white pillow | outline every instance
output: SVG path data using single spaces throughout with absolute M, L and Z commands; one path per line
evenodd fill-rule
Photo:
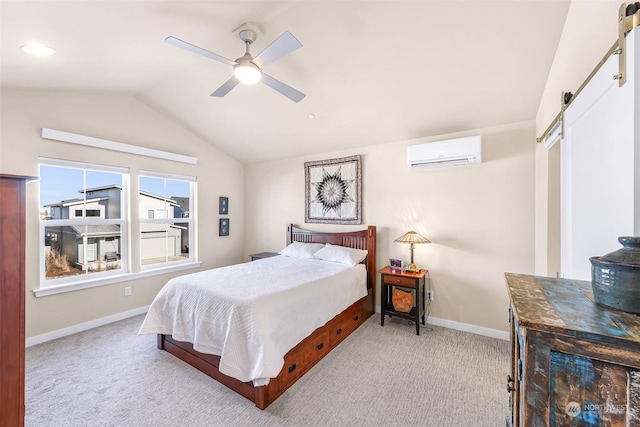
M 345 247 L 336 245 L 326 244 L 325 247 L 314 254 L 313 258 L 350 265 L 356 265 L 365 259 L 368 253 L 366 250 Z
M 281 255 L 290 257 L 299 258 L 312 258 L 315 253 L 324 248 L 325 245 L 321 243 L 313 243 L 293 242 L 279 252 Z

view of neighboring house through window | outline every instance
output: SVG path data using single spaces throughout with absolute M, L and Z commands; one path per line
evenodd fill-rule
M 123 280 L 128 275 L 141 272 L 155 274 L 174 269 L 182 269 L 195 262 L 193 246 L 195 229 L 193 216 L 195 199 L 196 178 L 145 171 L 139 171 L 139 193 L 135 196 L 129 193 L 130 174 L 127 168 L 92 164 L 45 158 L 40 158 L 39 172 L 40 200 L 41 289 L 56 293 L 62 289 L 70 290 Z M 129 221 L 140 221 L 139 241 L 131 240 Z M 131 202 L 137 214 L 127 205 Z M 140 249 L 133 254 L 130 247 Z
M 156 268 L 168 263 L 194 261 L 190 243 L 193 239 L 193 219 L 190 213 L 192 209 L 195 180 L 191 178 L 142 171 L 139 181 L 140 253 L 140 261 L 143 268 Z
M 41 159 L 40 168 L 40 224 L 42 271 L 41 286 L 45 286 L 69 283 L 86 279 L 86 275 L 99 276 L 127 272 L 126 259 L 122 256 L 127 244 L 126 209 L 128 174 L 128 169 L 46 159 Z
M 122 281 L 141 273 L 145 275 L 181 270 L 196 264 L 194 247 L 195 217 L 189 214 L 194 212 L 196 188 L 196 178 L 163 173 L 142 171 L 133 179 L 138 179 L 139 191 L 136 196 L 129 193 L 130 174 L 127 168 L 45 158 L 40 158 L 39 170 L 40 204 L 40 291 L 44 295 Z M 131 239 L 131 221 L 138 221 L 140 232 Z

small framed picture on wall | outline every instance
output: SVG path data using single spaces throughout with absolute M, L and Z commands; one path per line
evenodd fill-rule
M 220 218 L 219 221 L 219 236 L 229 236 L 229 218 Z
M 219 214 L 223 214 L 224 215 L 228 214 L 228 197 L 220 197 L 219 200 Z

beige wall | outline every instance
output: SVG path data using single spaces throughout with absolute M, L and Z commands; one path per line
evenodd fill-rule
M 408 257 L 408 248 L 392 241 L 411 227 L 427 235 L 435 244 L 416 247 L 416 263 L 431 269 L 436 300 L 432 316 L 506 331 L 504 312 L 507 302 L 502 279 L 503 271 L 548 274 L 557 265 L 556 234 L 560 218 L 549 209 L 550 201 L 556 200 L 559 189 L 555 171 L 549 172 L 549 155 L 540 144 L 533 143 L 559 111 L 560 91 L 575 91 L 615 41 L 617 29 L 616 15 L 620 2 L 616 0 L 574 0 L 571 4 L 563 33 L 534 122 L 436 137 L 432 140 L 482 133 L 485 162 L 479 165 L 427 170 L 409 170 L 405 163 L 405 141 L 356 150 L 250 165 L 244 173 L 243 166 L 133 98 L 119 95 L 64 93 L 8 90 L 1 91 L 0 138 L 0 173 L 37 175 L 37 157 L 44 156 L 125 166 L 198 176 L 199 186 L 199 256 L 205 268 L 243 261 L 248 253 L 284 247 L 284 227 L 288 221 L 304 226 L 304 161 L 358 154 L 363 155 L 363 223 L 378 225 L 379 242 L 378 265 L 384 265 L 389 257 Z M 121 284 L 38 298 L 27 292 L 27 333 L 28 337 L 147 305 L 165 281 L 177 273 L 132 281 L 133 296 L 124 298 Z M 198 157 L 201 161 L 195 166 L 42 140 L 38 134 L 42 126 Z M 27 228 L 27 289 L 38 288 L 38 184 L 28 185 Z M 217 196 L 230 196 L 231 237 L 217 238 Z M 316 226 L 312 228 L 345 229 L 350 227 Z
M 244 166 L 178 126 L 131 97 L 122 95 L 65 93 L 7 90 L 2 90 L 1 95 L 0 172 L 5 173 L 38 176 L 38 156 L 129 167 L 133 173 L 140 169 L 194 176 L 198 178 L 198 208 L 199 226 L 197 233 L 199 244 L 199 258 L 203 263 L 202 268 L 210 268 L 247 260 L 243 250 L 244 194 Z M 28 184 L 27 196 L 26 297 L 26 336 L 31 337 L 148 305 L 161 287 L 169 278 L 185 272 L 166 274 L 127 282 L 36 298 L 31 291 L 39 287 L 39 244 L 38 229 L 39 197 L 38 182 Z M 192 165 L 42 139 L 39 132 L 44 127 L 198 157 L 198 165 Z M 218 196 L 229 196 L 231 233 L 230 237 L 218 237 Z M 124 286 L 132 286 L 132 296 L 124 297 Z M 132 251 L 140 250 L 137 241 L 132 238 Z M 137 182 L 131 181 L 132 192 L 137 191 Z M 135 222 L 131 230 L 133 236 L 138 231 Z
M 406 141 L 373 146 L 361 149 L 247 165 L 245 177 L 246 201 L 246 252 L 277 251 L 285 246 L 285 224 L 290 222 L 311 229 L 345 230 L 363 228 L 359 226 L 304 224 L 304 162 L 358 154 L 362 156 L 363 225 L 376 225 L 378 229 L 378 246 L 377 263 L 380 268 L 387 264 L 390 257 L 409 259 L 409 247 L 393 240 L 412 228 L 431 240 L 433 244 L 415 246 L 415 261 L 418 266 L 430 269 L 435 299 L 431 315 L 438 318 L 506 331 L 508 300 L 503 278 L 503 272 L 534 273 L 534 125 L 533 121 L 506 126 L 484 129 L 430 138 L 436 140 L 479 134 L 483 137 L 483 160 L 481 164 L 430 169 L 409 169 L 406 162 Z
M 505 271 L 528 273 L 533 272 L 533 173 L 534 169 L 533 122 L 436 137 L 432 140 L 479 134 L 483 135 L 483 164 L 411 171 L 406 165 L 406 142 L 397 142 L 350 151 L 243 166 L 129 96 L 3 90 L 2 95 L 2 122 L 0 152 L 0 172 L 36 176 L 38 155 L 129 167 L 134 171 L 143 169 L 197 176 L 199 185 L 199 258 L 207 268 L 245 261 L 247 253 L 281 249 L 285 244 L 285 223 L 291 222 L 304 226 L 304 161 L 360 154 L 363 160 L 363 223 L 378 225 L 378 265 L 384 266 L 390 256 L 408 259 L 408 247 L 392 241 L 412 227 L 429 238 L 435 243 L 416 247 L 415 254 L 417 264 L 432 269 L 432 287 L 436 294 L 432 315 L 439 318 L 506 331 L 505 314 L 507 299 L 502 276 Z M 31 291 L 39 287 L 38 220 L 38 184 L 28 186 L 27 220 L 27 338 L 148 305 L 165 281 L 181 272 L 61 294 L 36 298 Z M 40 139 L 39 132 L 43 126 L 198 157 L 200 161 L 195 166 Z M 231 237 L 217 238 L 218 198 L 221 194 L 230 197 Z M 318 229 L 346 229 L 350 227 L 312 225 Z M 132 296 L 124 297 L 123 286 L 133 286 Z
M 616 41 L 618 28 L 617 19 L 620 0 L 572 0 L 563 31 L 540 103 L 536 118 L 536 136 L 540 136 L 560 111 L 560 97 L 562 91 L 575 93 L 587 77 Z M 557 171 L 549 171 L 549 155 L 542 144 L 536 144 L 536 200 L 535 213 L 536 221 L 535 254 L 535 274 L 545 275 L 552 274 L 559 264 L 559 240 L 554 233 L 558 233 L 560 218 L 549 210 L 549 200 L 557 199 L 560 189 Z

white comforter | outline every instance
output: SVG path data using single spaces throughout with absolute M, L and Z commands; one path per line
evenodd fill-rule
M 277 376 L 284 363 L 283 356 L 303 339 L 354 302 L 367 295 L 365 266 L 361 264 L 354 267 L 327 261 L 279 256 L 177 277 L 167 283 L 153 301 L 139 333 L 170 334 L 177 340 L 191 342 L 197 351 L 220 356 L 219 372 L 243 381 L 253 381 L 256 386 L 267 384 L 270 378 Z

